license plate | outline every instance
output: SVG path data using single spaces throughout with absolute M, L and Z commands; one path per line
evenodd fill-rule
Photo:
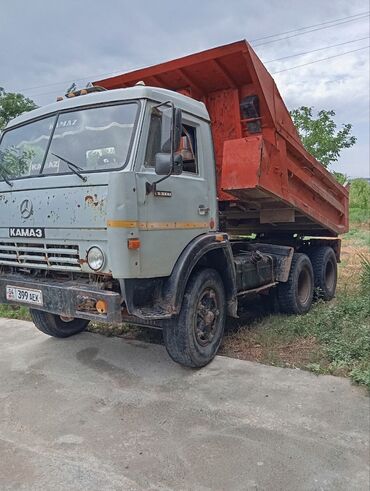
M 37 290 L 25 288 L 21 288 L 7 285 L 6 288 L 6 299 L 10 301 L 21 302 L 36 305 L 43 306 L 43 299 L 41 290 Z

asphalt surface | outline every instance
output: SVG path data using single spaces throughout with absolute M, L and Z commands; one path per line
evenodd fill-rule
M 64 340 L 52 339 L 40 333 L 28 322 L 0 319 L 0 490 L 206 490 L 369 490 L 369 484 L 369 398 L 364 390 L 353 386 L 345 379 L 316 375 L 297 370 L 275 368 L 253 363 L 218 357 L 207 368 L 197 371 L 184 369 L 171 362 L 163 347 L 86 333 Z

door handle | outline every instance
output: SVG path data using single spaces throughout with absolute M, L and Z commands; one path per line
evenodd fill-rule
M 208 214 L 210 209 L 204 205 L 199 205 L 198 210 L 198 214 L 203 216 Z

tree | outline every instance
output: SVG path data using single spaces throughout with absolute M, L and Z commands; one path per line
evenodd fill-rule
M 354 145 L 356 141 L 356 137 L 351 134 L 352 128 L 352 124 L 343 124 L 341 129 L 337 130 L 337 126 L 333 119 L 335 115 L 335 111 L 331 110 L 320 110 L 315 118 L 313 114 L 313 107 L 302 106 L 291 111 L 291 116 L 301 138 L 303 144 L 306 149 L 310 153 L 327 168 L 334 162 L 338 161 L 341 151 L 345 148 L 349 148 Z
M 344 185 L 350 181 L 350 177 L 346 174 L 334 171 L 332 171 L 332 173 L 336 180 L 342 185 Z
M 19 93 L 8 93 L 0 86 L 0 130 L 3 129 L 10 120 L 23 113 L 37 108 L 38 106 L 30 99 Z
M 364 179 L 358 178 L 351 181 L 350 194 L 350 207 L 352 208 L 370 211 L 370 185 L 368 181 Z

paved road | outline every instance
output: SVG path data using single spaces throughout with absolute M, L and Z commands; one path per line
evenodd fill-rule
M 319 377 L 297 370 L 282 369 L 219 357 L 208 367 L 199 371 L 183 369 L 170 361 L 162 347 L 84 333 L 68 340 L 51 339 L 40 333 L 28 322 L 0 319 L 0 489 L 53 490 L 209 490 L 368 490 L 368 397 L 364 391 L 339 378 Z

